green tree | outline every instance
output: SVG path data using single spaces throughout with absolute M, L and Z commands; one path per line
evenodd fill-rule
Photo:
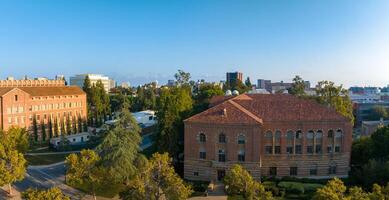
M 67 170 L 66 175 L 66 179 L 69 184 L 73 186 L 78 187 L 82 186 L 89 194 L 93 195 L 94 199 L 96 200 L 96 192 L 104 187 L 104 181 L 106 176 L 104 168 L 100 167 L 98 163 L 99 163 L 100 159 L 99 155 L 92 150 L 81 150 L 80 155 L 74 154 L 70 154 L 66 159 Z
M 41 133 L 42 141 L 45 142 L 46 140 L 46 135 L 47 137 L 46 132 L 46 127 L 42 119 L 41 126 Z
M 209 106 L 210 99 L 215 96 L 225 95 L 222 89 L 217 85 L 205 83 L 206 84 L 201 84 L 198 88 L 198 90 L 194 96 L 194 98 L 193 98 L 195 103 L 194 108 L 194 114 L 199 113 L 207 109 Z
M 23 179 L 26 172 L 26 161 L 24 158 L 23 154 L 18 152 L 17 150 L 13 149 L 8 145 L 8 146 L 3 144 L 4 141 L 0 141 L 0 186 L 8 185 L 9 193 L 9 195 L 12 195 L 12 183 L 19 181 Z
M 34 142 L 38 142 L 39 137 L 38 132 L 38 126 L 36 116 L 35 114 L 33 117 L 33 123 L 32 127 L 33 125 L 33 130 Z
M 52 118 L 50 117 L 49 116 L 48 122 L 49 136 L 50 139 L 54 137 L 54 133 L 53 126 Z
M 72 130 L 70 117 L 69 114 L 67 114 L 66 119 L 66 131 L 67 135 L 71 135 L 72 134 Z
M 386 185 L 386 187 L 383 187 L 377 184 L 375 184 L 374 183 L 373 188 L 371 193 L 369 193 L 369 199 L 372 200 L 385 200 L 389 199 L 389 184 Z
M 348 91 L 341 86 L 343 85 L 337 86 L 336 87 L 335 83 L 328 81 L 320 81 L 317 86 L 316 89 L 317 96 L 317 101 L 322 104 L 333 107 L 335 110 L 347 118 L 352 122 L 354 121 L 352 103 L 348 95 Z
M 247 79 L 245 81 L 245 85 L 249 88 L 251 89 L 252 88 L 252 84 L 250 79 L 248 76 Z
M 156 141 L 155 145 L 160 152 L 167 152 L 175 158 L 179 157 L 178 156 L 179 152 L 182 152 L 183 146 L 183 138 L 184 132 L 183 119 L 187 118 L 192 110 L 193 104 L 190 88 L 186 87 L 174 87 L 162 89 L 158 102 L 157 118 L 158 118 Z
M 370 120 L 380 120 L 381 118 L 383 119 L 387 119 L 389 115 L 388 112 L 388 110 L 383 106 L 374 106 L 369 117 Z
M 55 187 L 54 187 L 47 190 L 43 190 L 31 189 L 31 188 L 22 193 L 22 198 L 26 200 L 70 200 L 70 198 L 62 193 L 62 192 L 59 188 Z
M 54 125 L 53 129 L 54 137 L 58 137 L 59 136 L 59 132 L 58 123 L 57 117 L 55 117 L 54 120 Z
M 102 164 L 107 170 L 112 178 L 118 183 L 127 183 L 135 173 L 136 169 L 133 163 L 137 156 L 139 149 L 140 151 L 139 145 L 141 141 L 140 132 L 140 128 L 135 120 L 129 111 L 127 103 L 124 103 L 120 113 L 118 117 L 118 121 L 113 129 L 109 130 L 108 134 L 106 135 L 101 144 L 98 145 L 97 150 L 98 154 L 101 156 L 102 160 L 101 159 Z
M 237 164 L 233 165 L 231 169 L 226 175 L 224 179 L 224 185 L 225 183 L 227 189 L 226 190 L 229 195 L 243 195 L 244 198 L 247 199 L 268 200 L 273 199 L 271 192 L 266 192 L 264 186 L 258 182 L 253 179 L 253 177 L 240 165 Z
M 146 161 L 144 157 L 140 162 L 143 163 L 139 169 L 139 171 L 124 191 L 120 193 L 120 197 L 124 200 L 141 200 L 145 199 L 152 200 L 158 200 L 162 199 L 173 200 L 183 200 L 188 198 L 191 194 L 193 192 L 190 186 L 186 185 L 182 179 L 175 173 L 174 169 L 171 165 L 171 160 L 167 153 L 162 154 L 156 153 L 151 157 L 150 161 Z
M 346 197 L 345 193 L 347 189 L 343 182 L 339 179 L 337 178 L 333 178 L 335 179 L 331 180 L 322 188 L 317 189 L 316 193 L 313 199 L 316 200 L 344 200 L 347 198 Z
M 288 88 L 288 93 L 297 96 L 306 96 L 305 90 L 306 84 L 305 86 L 305 81 L 299 76 L 297 74 L 293 80 L 292 86 L 289 90 Z
M 1 143 L 8 149 L 16 149 L 18 152 L 23 153 L 27 152 L 30 146 L 28 133 L 25 128 L 12 127 L 6 132 L 0 130 L 0 143 Z
M 189 85 L 189 81 L 191 77 L 190 73 L 185 72 L 182 70 L 178 70 L 178 71 L 174 76 L 178 85 Z

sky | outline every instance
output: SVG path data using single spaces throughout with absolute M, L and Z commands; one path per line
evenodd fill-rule
M 347 87 L 356 85 L 365 86 L 385 86 L 389 84 L 389 1 L 385 0 L 241 0 L 102 0 L 0 0 L 0 80 L 10 76 L 21 78 L 25 75 L 32 77 L 47 77 L 52 78 L 57 74 L 62 74 L 67 77 L 81 73 L 101 73 L 109 76 L 120 82 L 128 80 L 132 86 L 156 80 L 163 84 L 169 79 L 173 79 L 174 73 L 179 69 L 190 72 L 194 80 L 203 79 L 210 81 L 224 80 L 226 71 L 240 71 L 253 82 L 260 78 L 276 81 L 290 81 L 296 74 L 313 83 L 322 80 L 330 80 Z

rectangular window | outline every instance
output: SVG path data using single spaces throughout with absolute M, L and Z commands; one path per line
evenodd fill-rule
M 330 166 L 329 169 L 329 174 L 336 174 L 337 168 L 336 170 L 336 166 Z
M 10 116 L 8 119 L 8 124 L 12 124 L 12 118 Z
M 307 146 L 307 153 L 309 154 L 313 154 L 313 146 Z
M 297 176 L 297 174 L 298 168 L 296 167 L 290 167 L 290 176 Z
M 296 154 L 302 154 L 302 146 L 301 145 L 297 145 L 296 144 L 295 149 Z
M 281 154 L 281 146 L 275 146 L 275 154 Z
M 245 160 L 245 155 L 243 154 L 239 154 L 238 157 L 238 161 L 240 162 L 244 162 Z
M 327 146 L 327 151 L 328 153 L 332 153 L 332 146 Z
M 219 154 L 218 158 L 219 162 L 225 162 L 226 159 L 225 154 Z
M 200 152 L 199 155 L 200 159 L 206 159 L 206 152 Z
M 310 175 L 315 176 L 317 175 L 317 168 L 311 168 L 310 171 Z
M 272 176 L 277 176 L 277 167 L 270 167 L 269 170 L 269 175 Z
M 15 101 L 18 101 L 18 95 L 15 95 Z
M 286 148 L 286 152 L 289 154 L 293 154 L 293 147 L 290 147 L 290 146 Z
M 199 172 L 194 172 L 194 176 L 199 176 Z
M 316 153 L 318 154 L 322 153 L 322 146 L 320 145 L 316 145 Z
M 340 152 L 340 146 L 335 146 L 335 152 L 338 153 Z
M 273 153 L 272 150 L 272 146 L 265 146 L 265 154 L 272 154 Z

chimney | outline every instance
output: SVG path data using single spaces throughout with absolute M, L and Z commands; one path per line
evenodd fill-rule
M 222 116 L 227 116 L 227 110 L 228 109 L 224 108 L 222 114 Z

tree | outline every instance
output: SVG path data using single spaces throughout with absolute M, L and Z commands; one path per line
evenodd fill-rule
M 49 130 L 49 137 L 50 139 L 54 137 L 54 133 L 53 126 L 52 118 L 50 116 L 48 120 L 48 124 L 49 128 L 48 126 Z
M 178 71 L 174 76 L 178 85 L 188 85 L 189 83 L 189 81 L 191 77 L 190 73 L 185 72 L 182 70 L 178 70 Z
M 224 185 L 225 183 L 227 189 L 226 190 L 229 195 L 244 195 L 242 196 L 246 199 L 250 199 L 267 200 L 273 199 L 271 192 L 266 192 L 264 186 L 258 182 L 253 179 L 253 178 L 241 165 L 235 164 L 227 174 L 224 179 Z
M 13 127 L 12 127 L 6 132 L 0 130 L 0 143 L 1 143 L 8 149 L 12 149 L 16 150 L 21 153 L 26 153 L 30 146 L 27 130 L 23 128 Z
M 139 145 L 141 141 L 140 132 L 140 128 L 135 120 L 132 116 L 128 109 L 128 105 L 125 103 L 122 108 L 118 118 L 118 122 L 116 123 L 114 128 L 110 130 L 103 140 L 101 144 L 99 144 L 96 150 L 102 159 L 101 160 L 102 164 L 107 170 L 112 178 L 118 183 L 127 183 L 135 173 L 136 169 L 133 163 L 137 156 L 139 149 Z
M 104 168 L 103 168 L 98 165 L 100 158 L 98 154 L 92 150 L 81 150 L 80 155 L 74 154 L 70 154 L 66 159 L 67 170 L 66 175 L 66 179 L 69 184 L 73 186 L 82 186 L 86 189 L 89 194 L 93 195 L 94 199 L 96 200 L 96 192 L 104 186 L 104 177 L 106 177 Z
M 177 158 L 179 153 L 183 148 L 183 138 L 184 132 L 183 119 L 186 119 L 190 114 L 192 110 L 193 104 L 190 88 L 186 87 L 174 87 L 162 89 L 158 102 L 157 118 L 158 118 L 156 141 L 155 145 L 160 152 L 167 152 L 175 158 Z
M 12 195 L 12 188 L 11 184 L 17 181 L 19 181 L 23 179 L 26 172 L 26 161 L 24 158 L 23 154 L 12 148 L 8 148 L 11 146 L 4 145 L 2 140 L 1 142 L 0 140 L 0 186 L 8 185 L 9 191 L 9 195 Z
M 251 89 L 252 88 L 252 84 L 249 77 L 247 77 L 247 79 L 245 81 L 245 85 L 249 88 Z
M 352 103 L 348 95 L 348 91 L 345 89 L 343 89 L 342 85 L 338 86 L 335 86 L 334 82 L 326 81 L 320 81 L 317 87 L 316 88 L 316 92 L 318 96 L 317 99 L 318 102 L 325 105 L 330 106 L 336 110 L 337 112 L 341 114 L 347 118 L 352 122 L 354 121 Z
M 38 137 L 39 139 L 38 132 L 38 126 L 36 116 L 35 114 L 33 117 L 33 129 L 34 141 L 37 142 L 38 142 Z
M 317 189 L 316 193 L 314 197 L 315 200 L 344 200 L 346 196 L 345 197 L 345 193 L 347 189 L 346 187 L 340 179 L 336 178 L 335 178 L 331 180 L 322 188 Z
M 72 134 L 72 130 L 70 117 L 69 114 L 67 114 L 66 119 L 66 131 L 67 135 L 71 135 Z
M 59 132 L 58 123 L 57 117 L 55 117 L 54 120 L 54 130 L 53 128 L 54 137 L 58 137 L 59 136 Z
M 22 198 L 26 200 L 66 200 L 70 200 L 70 198 L 62 193 L 62 192 L 59 188 L 55 187 L 54 187 L 47 190 L 41 190 L 33 189 L 29 188 L 29 189 L 22 193 Z
M 292 86 L 289 90 L 288 88 L 288 93 L 297 96 L 306 96 L 305 90 L 306 84 L 305 86 L 305 81 L 299 76 L 297 74 L 293 80 Z
M 46 128 L 44 123 L 42 119 L 41 125 L 41 129 L 42 141 L 45 142 L 46 140 Z
M 383 106 L 374 106 L 369 117 L 370 120 L 380 120 L 381 118 L 383 119 L 387 119 L 389 115 L 388 112 L 388 110 Z
M 209 102 L 212 97 L 217 96 L 224 95 L 224 93 L 222 89 L 217 85 L 205 83 L 206 84 L 201 84 L 198 88 L 198 90 L 194 97 L 195 104 L 194 107 L 194 114 L 199 113 L 205 110 L 209 107 Z
M 180 177 L 175 173 L 174 169 L 171 165 L 171 160 L 167 153 L 161 154 L 155 152 L 149 162 L 143 158 L 142 161 L 143 163 L 139 169 L 139 171 L 134 178 L 127 187 L 119 196 L 124 200 L 144 200 L 142 199 L 155 200 L 165 199 L 170 200 L 183 200 L 188 198 L 191 194 L 193 192 L 190 186 L 186 185 Z

